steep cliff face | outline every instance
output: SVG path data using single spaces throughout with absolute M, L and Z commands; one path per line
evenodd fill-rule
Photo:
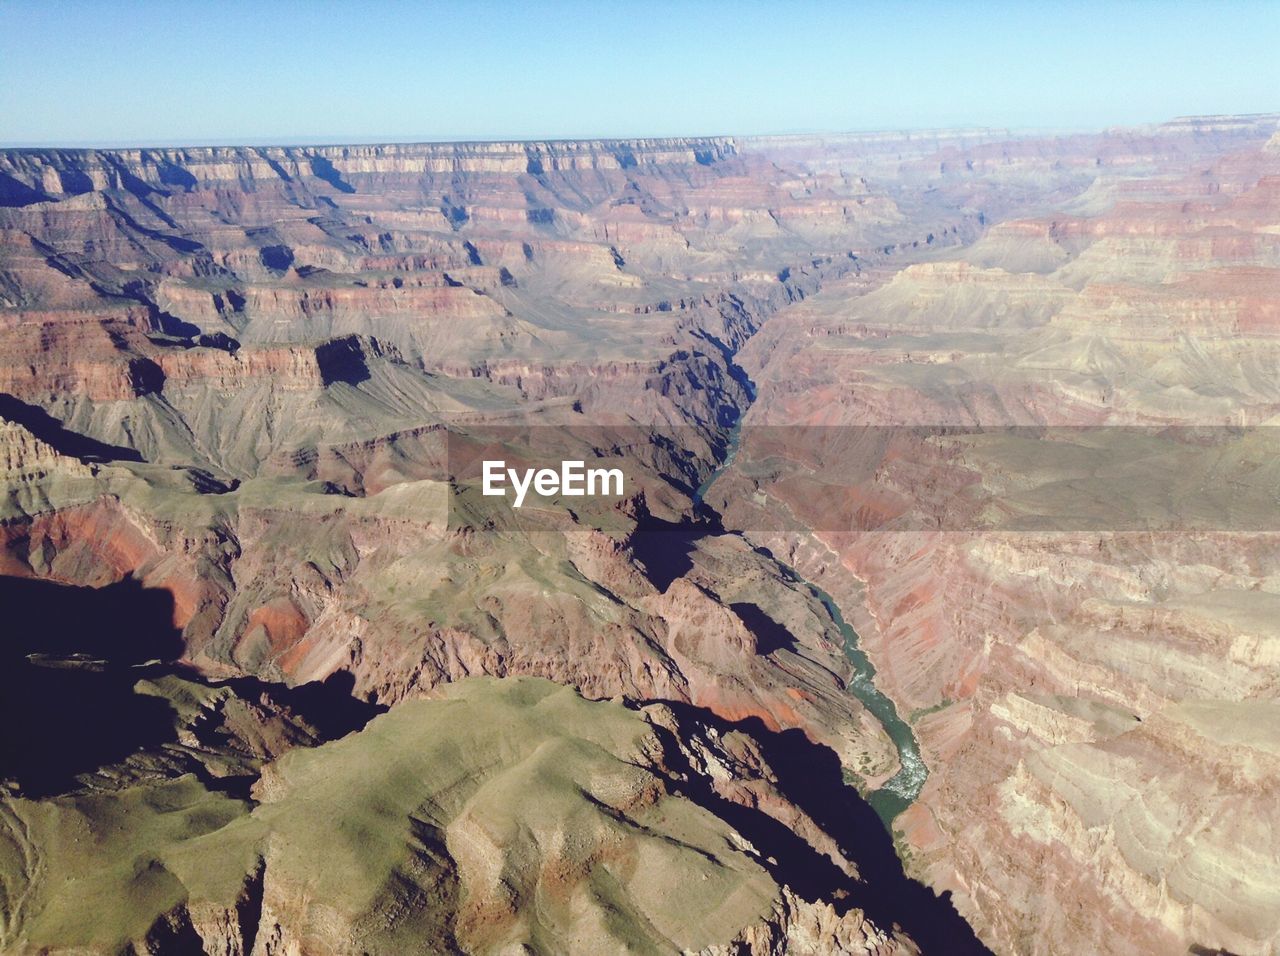
M 617 623 L 617 677 L 608 680 L 536 629 L 518 635 L 455 627 L 449 610 L 486 619 L 467 586 L 442 589 L 440 614 L 424 620 L 379 580 L 392 570 L 458 560 L 459 541 L 442 539 L 437 498 L 448 471 L 431 430 L 453 421 L 615 422 L 647 432 L 689 430 L 660 466 L 691 489 L 704 478 L 750 393 L 731 355 L 772 314 L 860 266 L 849 248 L 866 234 L 918 229 L 893 211 L 894 199 L 835 177 L 806 192 L 795 184 L 811 174 L 742 155 L 730 140 L 251 149 L 8 152 L 0 162 L 14 184 L 0 215 L 7 241 L 0 268 L 8 304 L 0 313 L 0 390 L 130 462 L 94 488 L 43 490 L 50 506 L 16 506 L 11 535 L 15 567 L 85 582 L 103 579 L 87 557 L 137 536 L 156 545 L 136 569 L 148 581 L 181 579 L 189 646 L 209 666 L 311 677 L 341 666 L 359 670 L 362 690 L 396 697 L 471 669 L 528 668 L 616 693 L 631 687 L 688 698 L 687 680 L 707 664 L 653 664 L 624 646 L 636 613 L 647 639 L 662 647 L 661 609 L 629 608 Z M 708 698 L 730 697 L 741 712 L 790 711 L 791 704 L 716 690 L 700 676 Z M 77 542 L 75 529 L 108 513 L 124 525 L 104 540 Z M 410 621 L 410 658 L 373 634 Z M 616 565 L 630 563 L 625 525 L 612 537 Z M 316 529 L 296 527 L 298 508 L 326 518 Z M 491 646 L 497 638 L 528 647 L 526 654 Z M 479 593 L 483 605 L 521 598 Z M 587 629 L 591 615 L 557 616 Z
M 832 214 L 830 197 L 798 202 L 768 176 L 763 160 L 742 160 L 731 140 L 704 140 L 303 148 L 5 152 L 0 163 L 7 190 L 0 214 L 4 253 L 0 258 L 0 390 L 51 411 L 104 441 L 135 447 L 147 457 L 185 447 L 184 462 L 245 478 L 267 457 L 290 450 L 268 434 L 230 456 L 220 455 L 225 427 L 192 406 L 191 391 L 267 388 L 272 420 L 296 429 L 305 413 L 276 394 L 319 389 L 338 383 L 355 387 L 347 402 L 395 404 L 399 427 L 437 421 L 441 411 L 486 410 L 515 400 L 576 402 L 584 414 L 684 422 L 713 421 L 718 411 L 654 383 L 679 378 L 728 380 L 722 344 L 740 343 L 769 312 L 812 289 L 822 274 L 850 270 L 849 238 L 881 221 L 857 206 Z M 354 335 L 379 344 L 375 352 L 417 372 L 386 377 L 359 364 L 329 375 L 307 351 Z M 827 223 L 829 252 L 818 259 L 797 231 L 808 221 Z M 736 251 L 753 234 L 756 247 L 748 276 Z M 717 401 L 743 405 L 731 382 Z M 333 409 L 324 418 L 342 420 L 353 412 Z M 248 417 L 250 428 L 263 428 L 262 413 Z
M 300 147 L 202 147 L 107 150 L 26 150 L 7 153 L 4 172 L 15 181 L 14 194 L 42 193 L 49 198 L 126 188 L 137 182 L 156 190 L 224 184 L 244 190 L 249 184 L 320 180 L 340 190 L 346 177 L 355 176 L 446 174 L 549 174 L 708 166 L 734 158 L 737 152 L 734 139 L 722 137 L 575 141 L 406 144 Z M 12 205 L 30 204 L 10 199 Z
M 9 492 L 0 526 L 5 574 L 104 588 L 126 577 L 171 600 L 163 615 L 176 636 L 165 655 L 228 683 L 174 731 L 183 749 L 144 750 L 133 769 L 93 764 L 42 801 L 20 773 L 6 811 L 15 844 L 45 856 L 6 858 L 6 946 L 158 951 L 195 945 L 226 952 L 402 949 L 405 941 L 491 952 L 525 938 L 553 950 L 631 943 L 661 950 L 915 952 L 912 926 L 978 946 L 949 905 L 904 878 L 881 829 L 840 774 L 842 764 L 879 776 L 892 771 L 893 747 L 849 694 L 839 635 L 819 603 L 739 538 L 688 520 L 692 490 L 709 474 L 752 393 L 732 355 L 770 316 L 860 266 L 851 251 L 865 234 L 914 233 L 889 196 L 833 180 L 813 196 L 727 139 L 636 142 L 250 149 L 7 152 L 0 160 L 0 381 Z M 689 712 L 662 714 L 641 755 L 612 737 L 581 765 L 581 778 L 531 818 L 499 820 L 479 805 L 511 811 L 507 784 L 477 792 L 434 832 L 422 821 L 441 795 L 416 791 L 374 828 L 394 836 L 357 893 L 305 884 L 311 859 L 278 857 L 258 818 L 292 818 L 309 801 L 286 781 L 280 736 L 309 749 L 334 735 L 299 730 L 257 691 L 329 680 L 402 716 L 441 687 L 472 675 L 549 678 L 597 699 L 664 700 Z M 553 532 L 458 519 L 450 438 L 513 424 L 551 426 L 562 458 L 629 450 L 639 485 L 598 526 L 566 509 L 546 513 Z M 793 770 L 784 788 L 753 740 L 790 734 L 832 759 L 819 802 Z M 114 920 L 91 928 L 51 890 L 61 872 L 75 872 L 109 903 Z M 382 759 L 389 779 L 403 779 L 417 753 L 402 725 L 392 754 L 376 732 L 356 745 L 360 780 Z M 585 742 L 565 737 L 512 761 L 511 778 L 544 779 L 541 750 L 580 753 Z M 368 825 L 352 779 L 333 792 L 355 831 Z M 76 845 L 74 836 L 122 814 L 133 821 L 123 834 Z M 507 826 L 540 835 L 532 844 L 484 844 Z M 684 883 L 713 890 L 691 910 L 670 889 Z M 142 894 L 113 868 L 123 859 L 148 874 Z M 466 723 L 498 729 L 525 719 L 486 711 Z M 140 859 L 137 840 L 171 847 L 176 857 Z M 614 428 L 596 441 L 571 432 L 586 423 Z M 235 743 L 204 737 L 208 727 L 224 727 Z M 820 808 L 850 804 L 838 825 Z M 489 741 L 507 757 L 515 738 Z M 595 724 L 594 710 L 565 714 Z
M 1059 209 L 995 225 L 960 255 L 833 285 L 772 321 L 739 355 L 760 389 L 734 470 L 716 492 L 729 503 L 728 520 L 792 561 L 849 606 L 880 683 L 912 719 L 931 773 L 920 800 L 896 822 L 914 873 L 956 893 L 959 907 L 995 949 L 1010 952 L 1174 952 L 1192 945 L 1243 953 L 1270 953 L 1280 931 L 1267 863 L 1280 851 L 1264 795 L 1276 768 L 1265 736 L 1273 718 L 1275 636 L 1271 611 L 1275 556 L 1271 425 L 1277 413 L 1275 303 L 1280 290 L 1275 153 L 1256 145 L 1183 171 L 1132 180 L 1108 175 Z M 1260 126 L 1226 123 L 1232 137 Z
M 831 835 L 782 789 L 803 782 L 769 764 L 760 744 L 739 730 L 721 731 L 663 707 L 638 712 L 614 703 L 590 703 L 564 687 L 533 679 L 463 681 L 434 700 L 410 702 L 378 717 L 366 709 L 335 710 L 336 696 L 207 683 L 158 672 L 154 665 L 133 688 L 133 701 L 157 704 L 155 720 L 172 722 L 173 738 L 100 769 L 77 790 L 42 801 L 7 793 L 0 797 L 0 880 L 5 903 L 0 939 L 7 952 L 195 951 L 258 954 L 289 952 L 506 952 L 514 946 L 583 953 L 622 946 L 650 951 L 767 954 L 810 949 L 849 954 L 915 953 L 920 947 L 898 921 L 931 939 L 946 922 L 895 904 L 844 858 L 843 834 Z M 826 862 L 800 841 L 779 840 L 782 819 L 807 830 L 844 868 Z M 783 873 L 797 853 L 819 865 L 798 891 Z
M 1247 847 L 1269 847 L 1266 827 L 1242 828 L 1271 772 L 1265 741 L 1247 729 L 1268 722 L 1270 539 L 1241 532 L 1267 517 L 1271 457 L 1256 427 L 1275 417 L 1276 157 L 1266 120 L 1200 120 L 1092 136 L 1018 138 L 996 131 L 824 138 L 0 153 L 0 543 L 4 574 L 100 587 L 128 578 L 169 597 L 170 659 L 235 689 L 197 722 L 228 727 L 215 770 L 167 748 L 109 799 L 82 776 L 46 801 L 14 796 L 5 806 L 63 852 L 91 820 L 161 805 L 175 809 L 142 829 L 169 850 L 146 861 L 141 904 L 116 872 L 94 871 L 102 891 L 130 895 L 129 919 L 83 945 L 161 951 L 186 943 L 243 952 L 397 945 L 404 926 L 448 948 L 496 949 L 518 939 L 662 939 L 694 952 L 963 951 L 977 947 L 948 904 L 904 877 L 877 818 L 859 798 L 899 771 L 896 743 L 849 688 L 858 680 L 832 609 L 785 565 L 824 587 L 858 630 L 882 688 L 914 730 L 931 775 L 919 800 L 893 824 L 911 873 L 954 895 L 987 942 L 1002 951 L 1133 951 L 1199 944 L 1260 953 L 1274 941 L 1269 892 Z M 416 700 L 477 674 L 525 689 L 535 677 L 646 708 L 619 721 L 646 740 L 643 761 L 625 741 L 552 734 L 542 743 L 587 759 L 558 820 L 493 817 L 500 790 L 422 822 L 450 796 L 411 789 L 373 829 L 397 833 L 357 898 L 306 883 L 315 862 L 268 846 L 268 819 L 302 804 L 292 772 L 359 785 L 336 753 L 399 782 L 415 757 L 372 731 L 290 757 L 331 737 L 270 696 L 304 682 L 337 681 L 340 697 L 393 708 L 379 726 L 413 737 Z M 542 425 L 558 458 L 625 458 L 635 486 L 597 513 L 555 501 L 527 525 L 467 499 L 453 441 L 532 458 Z M 716 932 L 697 931 L 641 872 L 647 865 L 696 876 Z M 89 931 L 50 907 L 3 924 L 32 951 Z M 1048 459 L 1032 436 L 992 428 L 1119 425 L 1148 432 L 1063 433 Z M 1197 528 L 1114 528 L 1116 514 L 1166 521 L 1192 509 Z M 746 421 L 736 461 L 703 504 L 699 490 Z M 517 700 L 475 701 L 488 723 L 519 724 Z M 795 425 L 861 429 L 828 451 Z M 208 775 L 259 779 L 257 794 L 208 785 Z M 547 840 L 491 847 L 496 831 L 545 832 Z M 21 864 L 33 900 L 53 886 Z M 478 741 L 510 758 L 527 740 Z M 195 751 L 211 745 L 187 726 L 174 732 Z M 205 848 L 225 863 L 200 882 Z M 97 863 L 133 849 L 95 844 Z

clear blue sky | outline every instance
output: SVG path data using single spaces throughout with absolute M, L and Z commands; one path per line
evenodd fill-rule
M 122 144 L 240 143 L 474 139 L 772 132 L 968 125 L 1079 128 L 1162 120 L 1182 113 L 1280 111 L 1280 0 L 1218 0 L 897 3 L 823 2 L 587 2 L 461 3 L 329 2 L 0 0 L 0 143 Z

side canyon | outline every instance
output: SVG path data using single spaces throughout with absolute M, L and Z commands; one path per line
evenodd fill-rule
M 1094 134 L 1031 136 L 1000 130 L 616 141 L 100 150 L 0 150 L 0 562 L 5 746 L 0 752 L 0 951 L 19 953 L 603 952 L 794 953 L 1272 953 L 1280 942 L 1280 820 L 1268 795 L 1280 781 L 1277 456 L 1270 439 L 1280 398 L 1280 116 L 1200 117 Z M 628 494 L 588 508 L 553 500 L 505 513 L 475 496 L 466 468 L 493 447 L 508 457 L 625 461 Z

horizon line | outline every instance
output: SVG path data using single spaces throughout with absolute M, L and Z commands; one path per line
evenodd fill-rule
M 517 137 L 471 138 L 425 138 L 386 136 L 284 136 L 274 139 L 247 138 L 242 140 L 215 137 L 186 141 L 118 141 L 68 140 L 41 142 L 22 140 L 0 142 L 0 150 L 141 150 L 231 148 L 326 148 L 346 146 L 410 146 L 555 144 L 596 142 L 621 143 L 686 140 L 749 140 L 814 136 L 855 136 L 951 133 L 998 133 L 1009 136 L 1105 134 L 1110 131 L 1154 128 L 1179 122 L 1280 119 L 1280 111 L 1180 115 L 1161 120 L 1094 126 L 1007 126 L 976 124 L 833 129 L 818 128 L 749 133 L 711 133 L 656 135 Z

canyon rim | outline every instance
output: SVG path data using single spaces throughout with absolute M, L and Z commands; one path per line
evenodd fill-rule
M 1280 145 L 1280 112 L 1239 111 L 1057 131 L 984 125 L 899 131 L 595 137 L 373 137 L 221 137 L 217 145 L 62 145 L 34 133 L 0 154 L 0 954 L 679 953 L 715 954 L 1275 954 L 1280 952 Z M 450 100 L 489 105 L 485 83 L 508 67 L 478 61 L 474 88 L 452 87 Z M 523 63 L 528 13 L 505 9 L 512 62 Z M 319 5 L 300 4 L 299 39 L 331 36 Z M 231 114 L 319 108 L 282 95 Z M 33 26 L 43 14 L 21 2 L 0 21 Z M 83 4 L 84 31 L 121 6 Z M 548 88 L 545 117 L 579 102 Z M 653 23 L 611 42 L 627 57 Z M 261 42 L 282 44 L 274 10 Z

